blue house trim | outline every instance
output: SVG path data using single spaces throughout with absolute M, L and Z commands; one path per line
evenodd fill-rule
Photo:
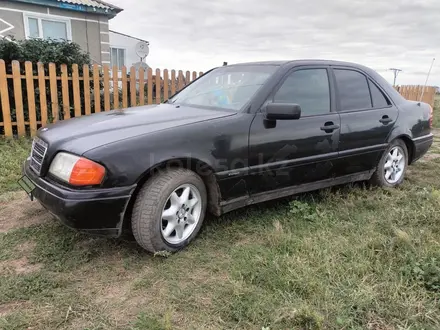
M 108 6 L 110 8 L 101 8 L 90 6 L 75 4 L 68 3 L 51 0 L 15 0 L 15 1 L 24 3 L 28 3 L 38 5 L 49 7 L 64 9 L 80 12 L 99 14 L 105 15 L 111 18 L 115 17 L 118 13 L 122 11 L 122 9 L 117 7 L 113 7 L 105 3 L 104 5 Z

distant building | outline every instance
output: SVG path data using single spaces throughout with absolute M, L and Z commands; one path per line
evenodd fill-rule
M 130 66 L 139 60 L 135 52 L 135 46 L 138 42 L 143 40 L 119 33 L 109 29 L 109 21 L 124 9 L 100 0 L 1 0 L 0 5 L 0 38 L 9 38 L 22 39 L 33 38 L 66 40 L 78 43 L 83 50 L 89 53 L 93 63 L 123 66 Z
M 136 46 L 139 42 L 149 43 L 148 41 L 121 33 L 109 29 L 110 39 L 111 65 L 113 67 L 115 64 L 120 70 L 122 66 L 126 66 L 127 70 L 136 63 L 142 59 L 137 55 L 135 50 Z

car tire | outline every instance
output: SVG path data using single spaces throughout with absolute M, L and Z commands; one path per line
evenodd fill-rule
M 408 150 L 405 143 L 401 139 L 397 139 L 390 143 L 390 144 L 383 154 L 379 162 L 376 170 L 370 180 L 370 183 L 375 186 L 386 187 L 398 187 L 404 180 L 404 179 L 408 165 Z
M 169 169 L 159 171 L 144 184 L 137 195 L 133 208 L 131 223 L 134 236 L 138 244 L 148 251 L 153 253 L 163 251 L 175 252 L 187 246 L 197 235 L 202 225 L 206 213 L 207 201 L 207 193 L 203 180 L 193 171 L 186 169 Z

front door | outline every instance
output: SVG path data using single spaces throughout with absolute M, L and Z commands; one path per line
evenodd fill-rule
M 339 160 L 337 164 L 337 175 L 344 175 L 373 170 L 377 165 L 378 160 L 387 146 L 387 139 L 398 116 L 398 110 L 390 101 L 384 92 L 368 77 L 363 72 L 352 69 L 344 68 L 333 68 L 334 78 L 335 78 L 338 109 L 341 117 L 341 127 L 339 147 Z
M 329 70 L 325 67 L 302 67 L 291 70 L 285 77 L 269 98 L 268 102 L 283 103 L 295 103 L 300 105 L 302 111 L 300 120 L 283 120 L 271 121 L 266 119 L 263 108 L 261 112 L 256 115 L 250 129 L 249 144 L 249 171 L 248 184 L 251 195 L 287 187 L 329 178 L 333 175 L 333 162 L 337 157 L 337 151 L 340 132 L 340 115 L 336 112 L 332 112 L 332 95 L 333 88 L 329 78 Z

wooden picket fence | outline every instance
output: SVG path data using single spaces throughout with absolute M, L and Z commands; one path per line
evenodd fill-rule
M 24 66 L 17 61 L 13 61 L 7 67 L 4 61 L 0 59 L 0 136 L 12 137 L 29 135 L 34 136 L 39 128 L 49 123 L 99 112 L 150 104 L 158 104 L 165 101 L 190 82 L 198 78 L 202 73 L 178 70 L 137 70 L 133 66 L 128 70 L 124 66 L 120 72 L 117 67 L 111 68 L 107 65 L 101 66 L 96 65 L 90 66 L 86 65 L 79 67 L 76 63 L 70 66 L 64 65 L 57 66 L 53 63 L 45 64 L 39 63 L 35 65 L 30 62 L 25 62 Z M 410 100 L 419 100 L 422 93 L 422 86 L 397 86 L 396 89 L 406 98 Z M 434 105 L 435 87 L 425 87 L 422 101 Z
M 202 72 L 194 72 L 178 70 L 161 70 L 143 69 L 137 70 L 132 66 L 128 71 L 125 66 L 119 71 L 117 67 L 110 68 L 107 64 L 101 67 L 96 64 L 90 67 L 86 65 L 80 68 L 76 63 L 71 66 L 60 65 L 58 69 L 53 62 L 46 65 L 39 63 L 35 66 L 30 62 L 24 62 L 24 73 L 19 61 L 13 61 L 8 74 L 4 60 L 0 60 L 0 97 L 1 101 L 0 126 L 0 135 L 8 137 L 29 135 L 34 136 L 38 128 L 44 126 L 49 123 L 99 112 L 150 104 L 158 104 L 165 101 L 189 83 L 203 74 Z
M 420 101 L 421 96 L 422 97 L 421 101 L 429 104 L 434 107 L 436 91 L 436 87 L 428 86 L 425 87 L 420 85 L 405 85 L 401 86 L 396 86 L 395 88 L 402 96 L 408 100 Z

